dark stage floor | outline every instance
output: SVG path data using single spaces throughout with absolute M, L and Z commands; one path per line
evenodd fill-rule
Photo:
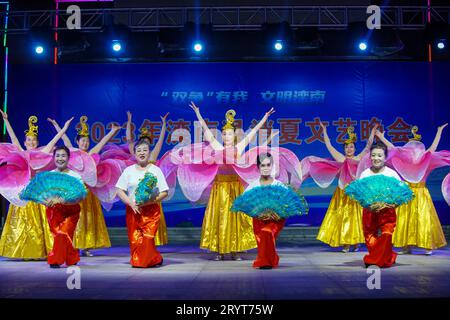
M 164 265 L 156 269 L 134 269 L 128 264 L 129 256 L 128 247 L 117 247 L 92 251 L 97 255 L 93 257 L 83 257 L 79 263 L 81 288 L 69 290 L 66 283 L 69 276 L 66 268 L 50 269 L 45 261 L 19 261 L 0 258 L 0 298 L 26 299 L 141 299 L 200 300 L 231 299 L 235 300 L 258 299 L 304 299 L 309 300 L 338 299 L 415 298 L 450 298 L 450 252 L 449 247 L 438 250 L 431 256 L 425 256 L 421 250 L 416 250 L 415 254 L 399 256 L 396 263 L 391 269 L 381 269 L 380 289 L 368 289 L 367 280 L 371 275 L 361 262 L 366 249 L 359 252 L 346 254 L 321 244 L 312 243 L 299 246 L 287 245 L 279 245 L 280 268 L 271 270 L 256 270 L 250 267 L 256 251 L 245 253 L 243 261 L 215 261 L 210 260 L 212 256 L 203 252 L 195 246 L 168 245 L 160 248 L 164 258 Z

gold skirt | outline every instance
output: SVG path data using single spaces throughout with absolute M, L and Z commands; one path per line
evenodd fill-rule
M 332 197 L 330 204 L 320 228 L 317 237 L 317 239 L 333 247 L 336 247 L 346 245 L 353 245 L 365 242 L 362 226 L 362 208 L 357 201 L 350 199 L 341 188 L 337 187 Z
M 434 249 L 445 246 L 447 243 L 443 232 L 442 227 L 435 208 L 428 189 L 424 183 L 407 183 L 413 191 L 415 195 L 412 201 L 404 205 L 400 206 L 396 209 L 397 215 L 397 224 L 393 236 L 393 244 L 397 247 L 404 247 L 408 245 L 415 246 L 427 249 Z
M 46 258 L 48 254 L 52 249 L 53 243 L 53 238 L 47 220 L 45 206 L 32 202 L 28 202 L 26 206 L 20 207 L 10 204 L 6 221 L 4 225 L 0 241 L 0 256 L 11 258 L 34 259 Z
M 237 175 L 217 175 L 214 181 L 203 221 L 202 228 L 200 247 L 204 249 L 222 254 L 246 251 L 257 247 L 257 245 L 253 230 L 253 223 L 252 218 L 241 213 L 234 213 L 229 211 L 235 198 L 244 192 L 244 188 Z
M 168 244 L 168 240 L 167 229 L 164 215 L 163 210 L 161 203 L 160 204 L 160 210 L 161 212 L 159 226 L 154 239 L 156 247 L 157 246 L 165 245 Z
M 100 202 L 96 196 L 89 190 L 85 199 L 80 203 L 81 209 L 79 218 L 74 236 L 73 243 L 74 247 L 80 249 L 90 249 L 110 247 L 111 245 L 107 229 Z

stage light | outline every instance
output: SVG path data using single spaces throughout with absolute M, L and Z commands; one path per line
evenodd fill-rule
M 41 54 L 45 51 L 44 50 L 43 46 L 39 45 L 38 45 L 36 46 L 35 47 L 35 53 L 40 55 Z
M 443 41 L 438 41 L 437 46 L 438 49 L 442 49 L 441 50 L 445 48 L 445 42 Z
M 278 40 L 274 43 L 274 49 L 277 51 L 281 51 L 283 49 L 283 45 L 282 41 Z
M 198 53 L 202 51 L 203 50 L 203 46 L 200 42 L 196 42 L 195 44 L 194 42 L 193 49 L 194 51 Z
M 118 52 L 120 52 L 122 48 L 122 46 L 120 42 L 121 41 L 114 40 L 112 43 L 112 47 L 113 51 Z
M 363 51 L 367 50 L 367 43 L 365 42 L 360 42 L 358 46 L 359 50 Z

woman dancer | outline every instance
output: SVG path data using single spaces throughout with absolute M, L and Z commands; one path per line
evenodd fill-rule
M 396 224 L 396 211 L 393 205 L 385 204 L 382 209 L 374 208 L 370 210 L 365 208 L 363 210 L 363 226 L 365 242 L 369 252 L 364 258 L 364 262 L 367 267 L 371 265 L 376 265 L 381 268 L 386 268 L 395 263 L 397 254 L 392 249 L 392 237 Z M 387 147 L 382 143 L 371 146 L 370 151 L 371 162 L 372 166 L 362 172 L 360 179 L 371 176 L 378 175 L 383 175 L 391 177 L 401 181 L 400 176 L 393 170 L 385 166 L 385 161 L 388 154 Z M 381 235 L 379 236 L 379 230 L 381 230 Z
M 21 204 L 18 196 L 20 189 L 25 186 L 36 172 L 42 169 L 52 161 L 52 149 L 68 128 L 73 118 L 69 119 L 61 130 L 46 146 L 39 148 L 37 119 L 34 115 L 28 119 L 29 130 L 25 131 L 24 151 L 8 119 L 6 112 L 0 111 L 6 125 L 7 131 L 13 144 L 4 143 L 0 144 L 0 162 L 4 164 L 0 168 L 0 193 L 10 201 L 8 212 L 0 240 L 0 256 L 11 258 L 30 259 L 39 259 L 46 258 L 52 247 L 53 241 L 47 221 L 46 214 L 44 206 L 30 201 L 24 206 L 19 206 L 14 204 Z M 20 187 L 10 188 L 12 184 Z
M 55 204 L 49 203 L 46 209 L 47 218 L 54 240 L 53 247 L 47 259 L 50 268 L 59 268 L 64 262 L 67 266 L 76 265 L 80 259 L 78 250 L 74 249 L 73 242 L 74 234 L 80 214 L 80 204 L 60 204 L 62 203 Z M 67 168 L 70 156 L 70 150 L 65 146 L 57 146 L 54 151 L 54 163 L 57 168 L 51 171 L 67 174 L 83 182 L 81 176 L 73 170 Z
M 159 137 L 155 146 L 151 152 L 150 159 L 149 161 L 154 164 L 158 165 L 157 161 L 165 138 L 166 128 L 166 120 L 169 113 L 167 113 L 163 116 L 161 116 L 162 123 L 161 130 Z M 166 245 L 168 241 L 167 229 L 163 209 L 160 202 L 161 207 L 161 211 L 160 222 L 157 232 L 155 236 L 155 245 Z M 134 146 L 135 142 L 132 138 L 132 115 L 130 111 L 127 111 L 127 117 L 126 136 L 128 147 L 130 154 L 134 156 Z M 140 135 L 137 141 L 145 140 L 151 145 L 152 140 L 151 139 L 152 137 L 145 131 L 147 130 L 142 130 Z
M 160 218 L 161 208 L 159 203 L 168 195 L 168 186 L 162 171 L 156 166 L 149 161 L 150 155 L 150 146 L 144 139 L 135 144 L 134 149 L 137 163 L 126 168 L 120 177 L 116 185 L 119 198 L 126 204 L 126 218 L 131 255 L 130 264 L 134 267 L 138 267 L 143 268 L 159 266 L 163 263 L 163 259 L 161 255 L 157 250 L 155 246 L 154 238 L 158 228 Z M 156 193 L 148 202 L 138 206 L 135 199 L 135 192 L 138 186 L 140 180 L 144 178 L 148 172 L 155 176 L 157 180 Z
M 88 196 L 80 203 L 81 209 L 80 215 L 75 233 L 73 242 L 75 247 L 82 250 L 83 256 L 92 256 L 91 249 L 111 247 L 111 245 L 100 201 L 89 188 L 88 191 Z M 89 150 L 90 142 L 89 130 L 86 116 L 80 117 L 80 126 L 76 138 L 76 142 L 79 150 L 86 153 L 91 156 L 99 154 L 102 149 L 106 144 L 122 127 L 113 124 L 109 133 L 102 138 L 94 147 Z M 66 147 L 73 150 L 73 146 L 66 134 L 62 138 Z M 47 119 L 52 123 L 57 131 L 60 131 L 60 127 L 54 119 Z M 98 167 L 99 158 L 95 159 Z
M 275 111 L 272 107 L 253 129 L 249 132 L 247 136 L 238 143 L 236 143 L 236 134 L 234 124 L 234 119 L 235 111 L 227 112 L 227 122 L 222 128 L 222 137 L 223 143 L 219 142 L 208 127 L 200 112 L 199 108 L 195 104 L 191 102 L 190 106 L 195 113 L 202 127 L 206 140 L 215 152 L 220 152 L 225 163 L 220 165 L 216 174 L 206 209 L 202 227 L 200 247 L 207 250 L 217 253 L 215 260 L 224 260 L 224 254 L 231 254 L 233 260 L 241 260 L 239 253 L 256 247 L 256 243 L 251 218 L 242 214 L 235 214 L 230 211 L 231 205 L 234 199 L 245 190 L 241 181 L 233 168 L 230 164 L 235 163 L 242 154 L 249 143 L 256 135 L 258 131 Z
M 437 152 L 436 150 L 440 141 L 443 129 L 447 126 L 447 123 L 438 127 L 436 135 L 431 146 L 426 150 L 424 144 L 420 142 L 421 136 L 417 134 L 418 127 L 412 127 L 413 138 L 406 144 L 402 147 L 396 147 L 384 137 L 384 133 L 378 131 L 376 134 L 381 141 L 386 144 L 392 154 L 388 162 L 400 175 L 414 192 L 415 196 L 412 201 L 397 208 L 397 225 L 393 240 L 394 246 L 403 248 L 399 254 L 410 254 L 412 246 L 426 249 L 425 255 L 431 255 L 433 250 L 444 246 L 447 244 L 440 221 L 428 189 L 426 186 L 426 180 L 431 172 L 436 168 L 450 164 L 450 152 L 445 150 Z
M 343 252 L 348 253 L 352 245 L 355 251 L 359 251 L 359 243 L 363 243 L 364 239 L 361 222 L 362 220 L 362 207 L 355 201 L 351 199 L 343 192 L 346 185 L 355 179 L 359 161 L 369 150 L 373 142 L 376 126 L 372 129 L 368 140 L 366 146 L 361 153 L 355 156 L 355 150 L 356 134 L 353 133 L 353 127 L 348 128 L 348 138 L 344 143 L 344 154 L 336 150 L 332 145 L 325 125 L 321 122 L 325 144 L 329 152 L 335 161 L 332 161 L 312 156 L 307 157 L 302 160 L 302 168 L 305 175 L 304 180 L 309 174 L 319 186 L 323 188 L 328 187 L 334 179 L 335 175 L 339 175 L 339 183 L 333 195 L 329 206 L 317 236 L 317 239 L 333 247 L 343 246 Z
M 253 218 L 253 223 L 254 233 L 257 241 L 258 251 L 257 257 L 253 263 L 253 268 L 266 269 L 277 268 L 279 261 L 279 257 L 276 252 L 275 242 L 278 236 L 285 224 L 286 219 L 279 219 L 269 216 L 264 219 L 265 220 Z M 271 185 L 277 185 L 284 186 L 284 184 L 272 177 L 273 161 L 273 156 L 269 153 L 260 153 L 257 158 L 257 166 L 260 172 L 260 178 L 249 184 L 245 191 L 248 191 L 256 187 Z

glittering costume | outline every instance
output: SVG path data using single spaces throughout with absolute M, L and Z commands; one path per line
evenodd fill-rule
M 257 154 L 270 152 L 275 159 L 274 166 L 277 170 L 275 177 L 283 182 L 290 182 L 298 187 L 301 183 L 301 165 L 297 157 L 289 150 L 282 148 L 254 147 L 239 158 L 236 147 L 227 147 L 220 150 L 214 150 L 209 144 L 197 143 L 172 150 L 168 152 L 161 158 L 160 165 L 166 176 L 169 186 L 174 189 L 177 179 L 186 198 L 193 203 L 206 201 L 207 205 L 203 220 L 200 247 L 204 249 L 222 254 L 245 251 L 257 247 L 253 229 L 252 219 L 246 215 L 232 213 L 230 209 L 234 199 L 242 193 L 245 185 L 260 177 L 256 164 Z

